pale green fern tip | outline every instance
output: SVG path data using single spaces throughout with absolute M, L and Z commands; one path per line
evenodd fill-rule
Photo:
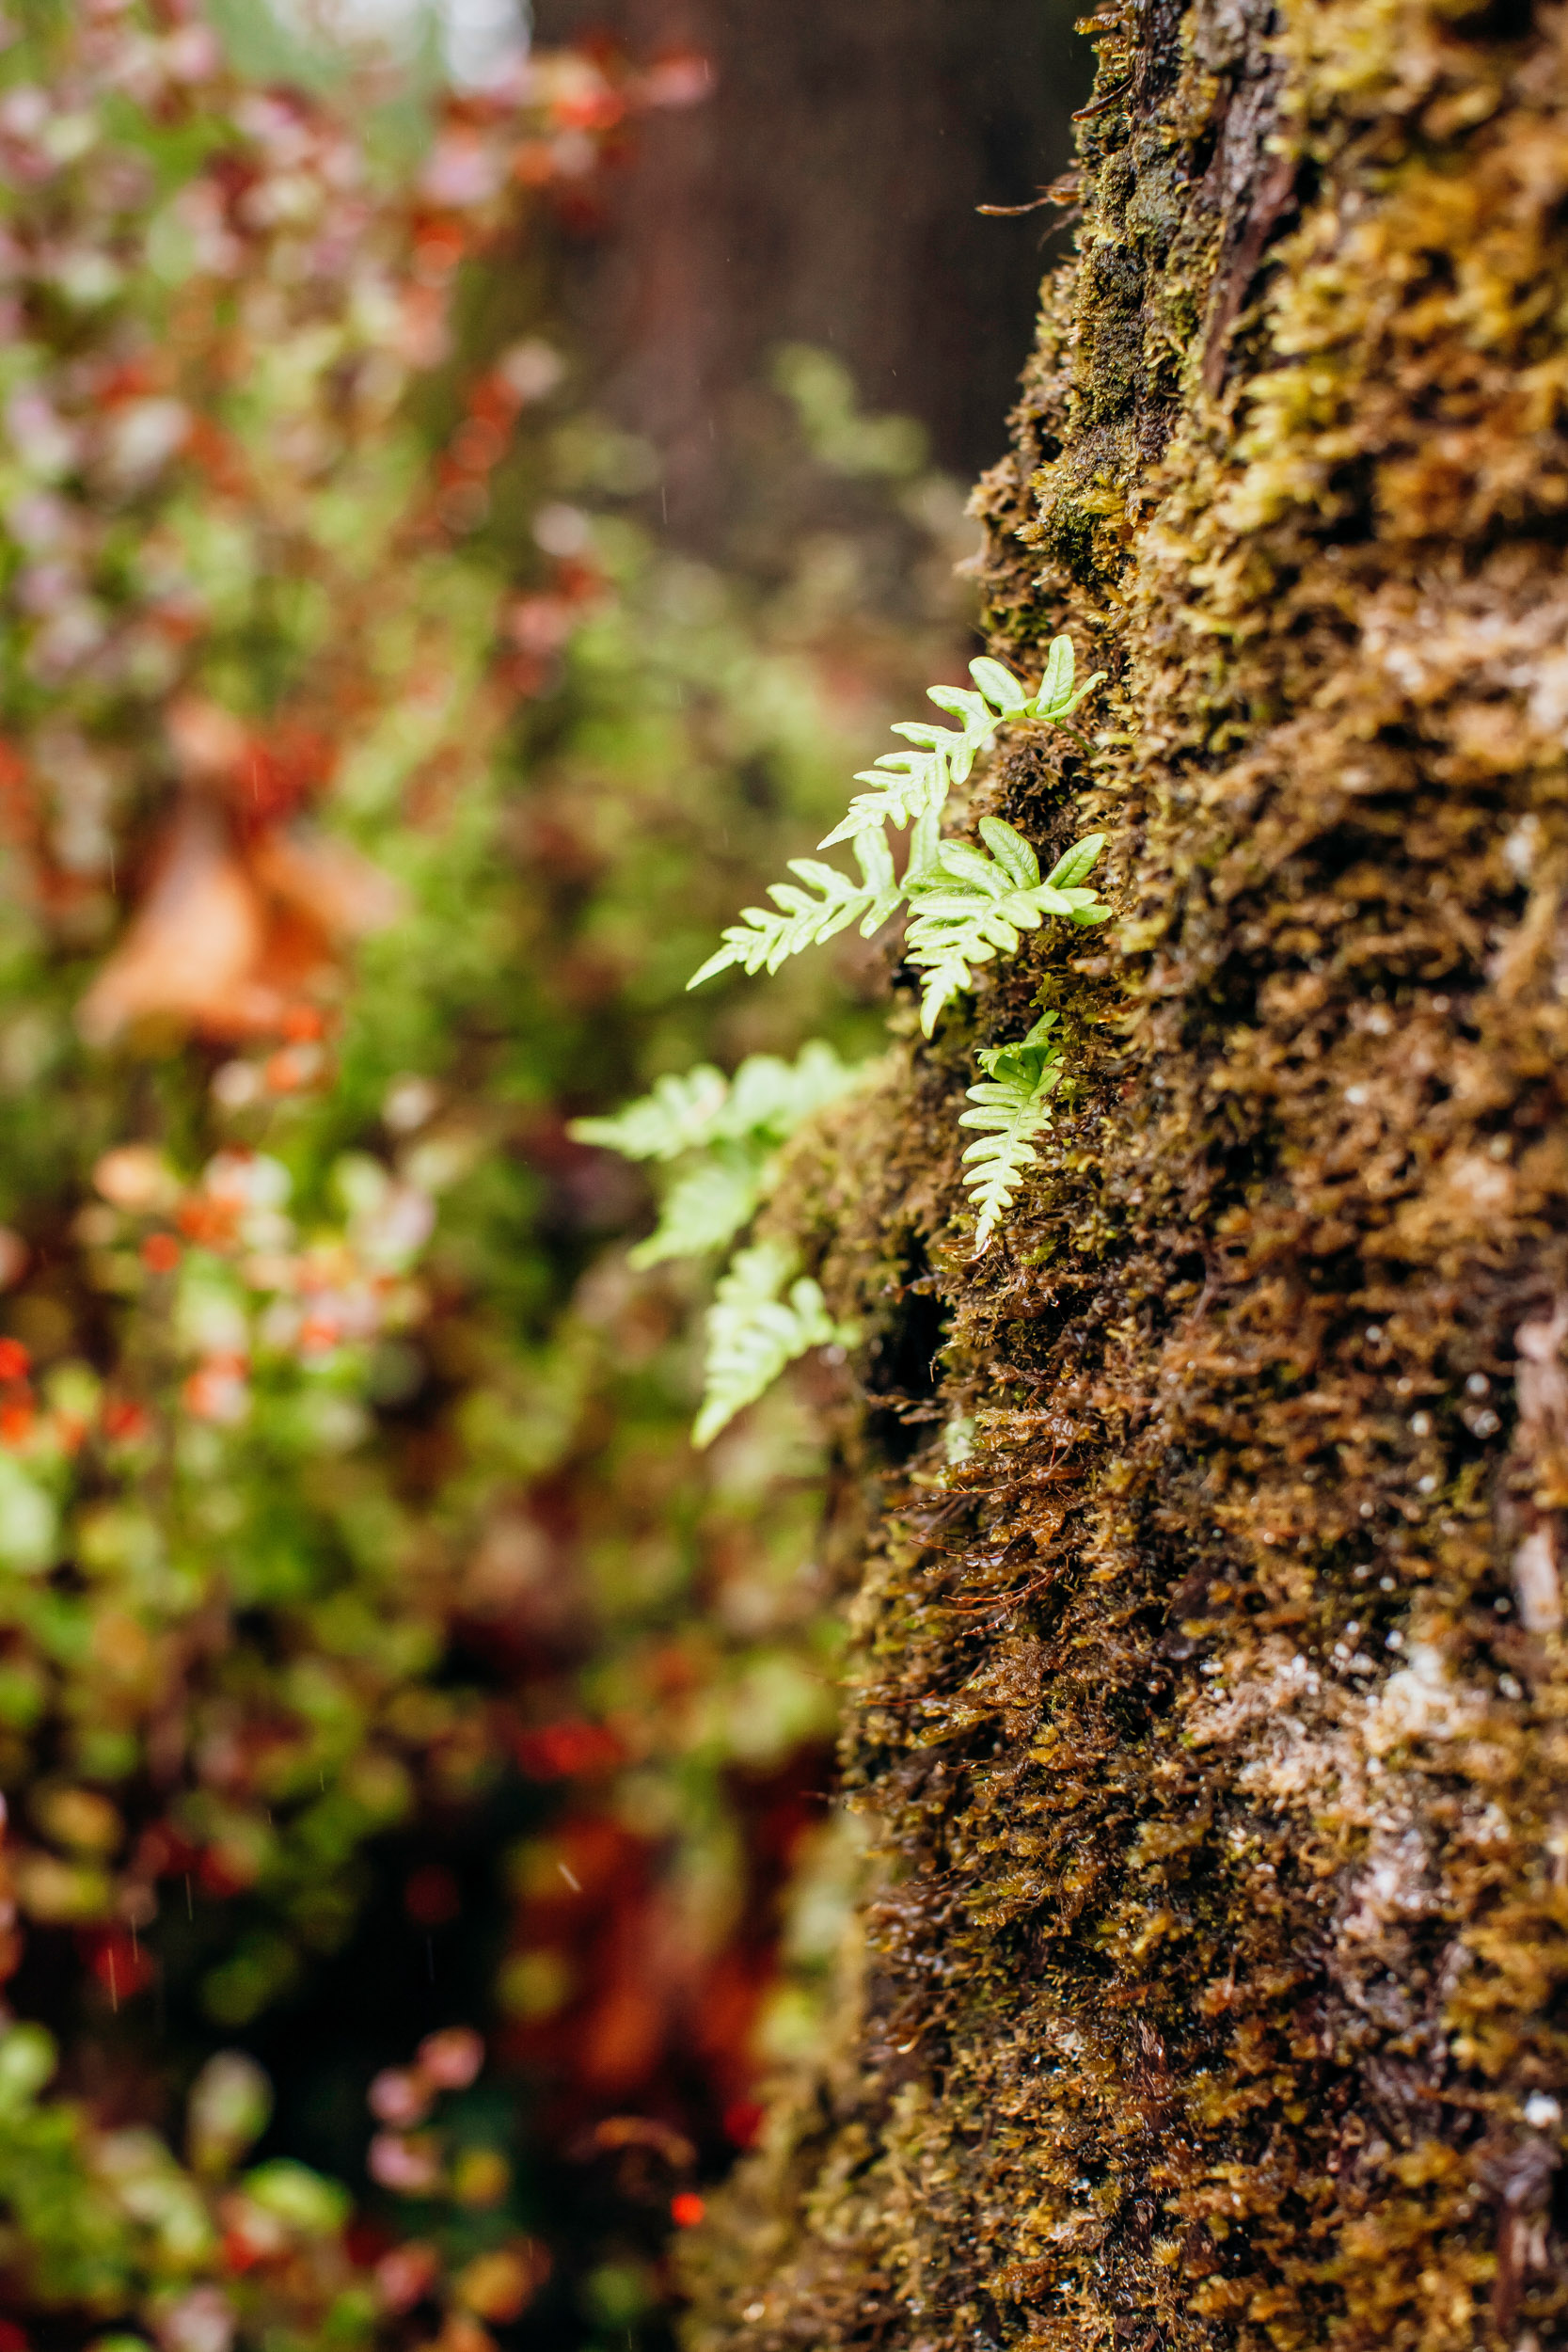
M 911 961 L 926 974 L 922 1015 L 927 1036 L 943 1007 L 972 985 L 974 966 L 1018 946 L 1019 934 L 1049 914 L 1082 925 L 1106 920 L 1109 912 L 1082 882 L 1102 845 L 1101 835 L 1076 846 L 1043 882 L 1028 844 L 998 819 L 984 819 L 980 829 L 994 855 L 940 838 L 941 818 L 952 788 L 967 780 L 978 754 L 1004 722 L 1019 720 L 1056 724 L 1084 742 L 1066 720 L 1106 674 L 1078 683 L 1071 640 L 1060 635 L 1050 645 L 1040 684 L 1032 691 L 1002 664 L 985 656 L 970 663 L 974 688 L 933 687 L 929 698 L 960 723 L 955 728 L 911 721 L 894 728 L 911 748 L 883 755 L 855 781 L 871 786 L 818 847 L 849 842 L 861 870 L 859 882 L 815 858 L 788 861 L 795 881 L 769 885 L 771 906 L 746 908 L 688 985 L 693 989 L 728 968 L 774 973 L 787 958 L 832 938 L 853 923 L 869 938 L 908 903 L 911 911 Z M 884 828 L 914 826 L 905 874 L 896 878 Z
M 983 1050 L 976 1056 L 988 1077 L 968 1090 L 968 1099 L 978 1106 L 960 1115 L 959 1125 L 983 1131 L 962 1154 L 968 1171 L 962 1180 L 978 1213 L 973 1255 L 979 1257 L 989 1246 L 1003 1216 L 1010 1207 L 1025 1170 L 1039 1162 L 1033 1142 L 1051 1122 L 1050 1100 L 1063 1074 L 1061 1054 L 1049 1036 L 1059 1016 L 1046 1011 L 1018 1044 Z
M 833 1321 L 817 1282 L 796 1273 L 796 1254 L 781 1242 L 765 1240 L 738 1252 L 720 1283 L 706 1321 L 708 1342 L 703 1402 L 693 1427 L 693 1442 L 700 1450 L 712 1442 L 740 1410 L 761 1396 L 790 1363 L 816 1345 L 853 1344 L 855 1330 Z
M 863 1067 L 845 1064 L 828 1043 L 812 1040 L 791 1064 L 775 1056 L 751 1056 L 729 1080 L 709 1064 L 659 1079 L 651 1093 L 610 1117 L 578 1119 L 567 1129 L 573 1139 L 610 1149 L 635 1160 L 679 1164 L 663 1190 L 657 1230 L 630 1253 L 630 1264 L 641 1270 L 677 1257 L 697 1256 L 725 1246 L 750 1222 L 773 1183 L 779 1151 L 807 1118 L 862 1081 Z

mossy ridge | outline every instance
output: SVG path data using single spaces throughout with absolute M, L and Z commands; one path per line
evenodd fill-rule
M 967 1267 L 951 1248 L 961 1060 L 952 1047 L 911 1060 L 901 1128 L 816 1180 L 824 1281 L 836 1311 L 863 1311 L 875 1279 L 934 1268 L 950 1321 L 936 1416 L 973 1422 L 970 1457 L 944 1473 L 933 1445 L 901 1474 L 863 1581 L 848 1784 L 881 1821 L 885 1876 L 847 2047 L 799 2092 L 694 2259 L 693 2345 L 953 2344 L 1459 2348 L 1568 2343 L 1568 2269 L 1551 2197 L 1568 2090 L 1568 1708 L 1552 1589 L 1510 1578 L 1528 1538 L 1550 1566 L 1568 1497 L 1568 1413 L 1553 1306 L 1568 1293 L 1562 914 L 1568 884 L 1562 516 L 1568 505 L 1565 29 L 1416 5 L 1290 0 L 1277 53 L 1257 9 L 1197 5 L 1171 27 L 1104 12 L 1101 87 L 1083 137 L 1081 259 L 1052 284 L 1007 465 L 987 485 L 996 652 L 1014 660 L 1064 627 L 1118 672 L 1118 699 L 1076 826 L 1118 809 L 1130 1010 L 1106 947 L 1044 943 L 995 976 L 978 1009 L 986 1039 L 1020 1035 L 1042 992 L 1101 1046 L 1014 1214 L 1006 1257 Z M 992 804 L 1029 831 L 1063 787 L 1019 757 L 991 774 Z

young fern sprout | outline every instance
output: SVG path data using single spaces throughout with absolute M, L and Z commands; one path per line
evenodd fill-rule
M 869 939 L 907 904 L 911 911 L 910 961 L 926 975 L 922 1022 L 928 1036 L 944 1005 L 970 987 L 974 964 L 1017 948 L 1021 930 L 1036 928 L 1047 914 L 1083 925 L 1108 919 L 1095 891 L 1081 887 L 1104 841 L 1097 835 L 1074 846 L 1042 884 L 1037 860 L 1020 834 L 995 818 L 981 821 L 990 857 L 968 845 L 941 840 L 941 820 L 952 787 L 968 780 L 975 757 L 1006 721 L 1054 723 L 1084 744 L 1067 718 L 1105 675 L 1101 671 L 1075 687 L 1075 653 L 1068 636 L 1052 641 L 1041 683 L 1033 692 L 999 662 L 984 657 L 970 663 L 974 690 L 932 687 L 929 698 L 961 723 L 956 729 L 915 721 L 895 728 L 913 748 L 883 755 L 855 781 L 871 785 L 818 847 L 849 841 L 861 872 L 859 882 L 816 858 L 788 861 L 796 881 L 768 886 L 772 907 L 747 907 L 689 984 L 692 989 L 730 967 L 774 973 L 786 959 L 854 925 Z M 913 826 L 905 873 L 897 878 L 884 827 Z
M 1059 1015 L 1047 1010 L 1019 1043 L 980 1051 L 976 1057 L 988 1077 L 968 1090 L 968 1099 L 978 1106 L 960 1115 L 959 1125 L 983 1131 L 964 1152 L 964 1184 L 979 1212 L 973 1255 L 978 1257 L 986 1250 L 1005 1212 L 1010 1207 L 1025 1168 L 1037 1165 L 1038 1155 L 1031 1146 L 1051 1121 L 1051 1098 L 1064 1074 L 1060 1049 L 1049 1040 Z

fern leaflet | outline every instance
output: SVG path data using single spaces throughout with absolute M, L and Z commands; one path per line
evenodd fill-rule
M 902 723 L 892 729 L 916 748 L 883 755 L 854 779 L 875 788 L 855 798 L 846 818 L 818 846 L 824 849 L 889 822 L 900 828 L 929 809 L 940 813 L 952 787 L 966 782 L 977 755 L 1003 723 L 1013 718 L 1063 725 L 1068 715 L 1106 675 L 1100 672 L 1074 690 L 1075 654 L 1069 638 L 1061 635 L 1051 644 L 1041 683 L 1033 693 L 1002 664 L 985 656 L 969 664 L 975 690 L 937 687 L 928 690 L 928 698 L 961 722 L 958 728 L 942 728 L 924 722 Z
M 1111 912 L 1083 882 L 1104 846 L 1104 835 L 1092 835 L 1074 845 L 1042 881 L 1036 853 L 1018 832 L 998 818 L 983 818 L 979 830 L 990 854 L 960 842 L 941 841 L 931 865 L 912 879 L 907 953 L 909 963 L 925 974 L 921 1025 L 928 1038 L 944 1005 L 972 986 L 974 967 L 1018 947 L 1021 931 L 1037 929 L 1048 914 L 1085 927 L 1106 921 Z
M 784 1140 L 811 1113 L 847 1089 L 861 1073 L 842 1062 L 831 1044 L 808 1041 L 792 1065 L 770 1054 L 750 1057 L 728 1080 L 712 1065 L 700 1065 L 687 1073 L 660 1077 L 650 1093 L 610 1117 L 583 1118 L 571 1122 L 568 1132 L 575 1140 L 613 1149 L 626 1158 L 668 1161 L 723 1141 Z
M 773 909 L 745 908 L 738 922 L 724 930 L 721 948 L 702 965 L 687 986 L 691 990 L 733 964 L 752 975 L 765 968 L 771 974 L 790 956 L 823 943 L 858 919 L 863 936 L 868 937 L 895 913 L 902 898 L 886 838 L 879 830 L 863 833 L 853 844 L 862 877 L 859 884 L 835 868 L 811 858 L 787 861 L 798 882 L 768 885 Z
M 641 1269 L 675 1257 L 700 1255 L 724 1245 L 750 1221 L 772 1183 L 776 1152 L 813 1113 L 857 1083 L 863 1072 L 843 1063 L 831 1046 L 816 1040 L 803 1047 L 794 1065 L 773 1056 L 750 1057 L 729 1080 L 709 1064 L 660 1079 L 650 1093 L 612 1117 L 578 1119 L 567 1130 L 575 1140 L 608 1147 L 633 1160 L 685 1161 L 664 1192 L 656 1232 L 631 1251 L 630 1264 Z
M 791 1280 L 797 1263 L 794 1253 L 777 1241 L 765 1241 L 739 1252 L 718 1285 L 715 1302 L 707 1316 L 708 1344 L 703 1402 L 693 1428 L 693 1442 L 701 1449 L 709 1444 L 742 1408 L 763 1394 L 788 1364 L 816 1345 L 853 1343 L 854 1332 L 833 1322 L 817 1282 L 802 1276 Z
M 964 1152 L 964 1184 L 979 1212 L 974 1256 L 985 1251 L 1027 1168 L 1038 1164 L 1033 1142 L 1051 1121 L 1050 1099 L 1063 1075 L 1060 1049 L 1049 1041 L 1058 1015 L 1046 1011 L 1019 1044 L 981 1051 L 976 1057 L 989 1076 L 968 1090 L 969 1100 L 979 1107 L 960 1115 L 959 1125 L 984 1131 Z
M 761 1202 L 766 1161 L 761 1153 L 732 1145 L 719 1147 L 676 1175 L 661 1201 L 658 1221 L 653 1233 L 628 1252 L 628 1263 L 639 1272 L 675 1258 L 703 1255 L 726 1244 L 749 1223 Z
M 1060 726 L 1086 750 L 1092 748 L 1078 730 L 1065 726 L 1068 716 L 1106 677 L 1106 672 L 1096 672 L 1081 685 L 1075 685 L 1076 657 L 1070 639 L 1064 635 L 1053 640 L 1048 649 L 1044 674 L 1025 714 L 1041 722 Z
M 766 1139 L 777 1144 L 786 1141 L 812 1114 L 860 1083 L 865 1065 L 847 1065 L 829 1043 L 816 1039 L 805 1043 L 793 1065 L 771 1054 L 750 1057 L 736 1068 L 723 1108 L 715 1116 L 713 1134 L 715 1141 Z
M 1000 663 L 984 656 L 970 663 L 974 688 L 934 687 L 929 699 L 960 722 L 955 728 L 911 721 L 894 728 L 912 748 L 884 755 L 854 779 L 874 788 L 854 798 L 847 817 L 818 844 L 822 850 L 849 840 L 862 872 L 860 883 L 815 858 L 788 862 L 797 882 L 769 885 L 770 908 L 749 908 L 722 935 L 722 944 L 688 983 L 692 989 L 730 967 L 774 973 L 788 957 L 830 939 L 854 921 L 868 938 L 894 915 L 932 870 L 941 818 L 952 787 L 966 782 L 977 755 L 1004 722 L 1021 719 L 1057 725 L 1085 743 L 1066 719 L 1106 675 L 1101 671 L 1076 686 L 1076 657 L 1069 639 L 1062 635 L 1051 643 L 1040 685 L 1032 691 Z M 883 826 L 906 827 L 916 826 L 903 882 L 895 879 Z M 940 997 L 941 1004 L 969 981 L 966 974 Z
M 613 1150 L 629 1159 L 668 1161 L 711 1141 L 714 1122 L 729 1098 L 729 1086 L 720 1070 L 705 1063 L 684 1073 L 660 1076 L 651 1093 L 611 1117 L 582 1118 L 570 1122 L 567 1132 L 575 1140 Z

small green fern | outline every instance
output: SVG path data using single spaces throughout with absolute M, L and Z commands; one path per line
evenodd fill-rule
M 685 1164 L 664 1192 L 657 1231 L 631 1252 L 631 1264 L 642 1269 L 674 1257 L 701 1255 L 725 1245 L 750 1221 L 768 1188 L 778 1150 L 811 1114 L 858 1083 L 863 1071 L 844 1063 L 829 1044 L 813 1040 L 791 1065 L 774 1056 L 752 1056 L 728 1081 L 710 1064 L 659 1079 L 652 1092 L 612 1117 L 578 1119 L 567 1130 L 574 1139 L 617 1151 L 627 1159 Z
M 961 721 L 958 729 L 942 728 L 922 722 L 897 723 L 893 730 L 916 747 L 909 752 L 885 755 L 855 779 L 876 788 L 855 798 L 846 818 L 818 846 L 824 849 L 890 822 L 900 828 L 928 810 L 941 814 L 951 787 L 966 782 L 976 755 L 1005 721 L 1024 719 L 1065 726 L 1066 718 L 1106 675 L 1101 672 L 1074 689 L 1076 659 L 1070 640 L 1062 635 L 1050 645 L 1042 682 L 1033 693 L 1002 664 L 984 656 L 969 664 L 977 691 L 941 687 L 928 689 L 928 699 Z M 1082 735 L 1067 729 L 1082 744 Z
M 1105 835 L 1092 834 L 1070 848 L 1042 882 L 1036 853 L 1018 832 L 998 818 L 982 818 L 979 829 L 990 855 L 961 842 L 941 841 L 933 864 L 918 876 L 911 890 L 907 951 L 908 962 L 925 974 L 921 1025 L 928 1038 L 944 1005 L 972 986 L 973 967 L 1018 947 L 1021 931 L 1037 929 L 1048 914 L 1085 927 L 1108 920 L 1111 910 L 1101 902 L 1095 890 L 1079 886 L 1103 849 Z
M 944 1003 L 970 984 L 973 964 L 1018 946 L 1018 934 L 1052 913 L 1078 922 L 1104 920 L 1105 913 L 1089 914 L 1097 894 L 1076 889 L 1102 841 L 1065 883 L 1054 874 L 1041 886 L 1037 863 L 1031 880 L 1022 882 L 1004 857 L 1005 883 L 993 889 L 982 853 L 940 840 L 941 818 L 952 787 L 967 780 L 977 754 L 1006 720 L 1027 720 L 1059 725 L 1083 743 L 1066 718 L 1106 675 L 1102 672 L 1075 687 L 1075 657 L 1069 638 L 1052 642 L 1041 684 L 1032 692 L 999 662 L 982 657 L 970 664 L 976 691 L 940 687 L 929 690 L 931 700 L 961 720 L 957 729 L 909 722 L 895 728 L 915 748 L 883 756 L 855 780 L 872 785 L 819 847 L 850 841 L 862 874 L 859 882 L 816 859 L 789 861 L 796 882 L 768 886 L 772 908 L 749 907 L 688 984 L 692 989 L 730 967 L 774 973 L 788 957 L 832 938 L 853 922 L 869 938 L 908 901 L 928 926 L 923 944 L 934 952 L 911 959 L 937 975 L 927 981 L 927 1034 Z M 883 827 L 915 826 L 905 875 L 896 879 Z M 1005 825 L 999 830 L 1031 858 L 1020 835 Z M 1010 892 L 1019 912 L 990 903 Z M 973 870 L 952 863 L 950 851 L 976 861 Z M 1037 894 L 1031 912 L 1019 892 Z
M 787 867 L 800 882 L 768 886 L 774 909 L 744 908 L 740 920 L 722 933 L 723 946 L 705 962 L 688 984 L 689 992 L 733 964 L 752 975 L 764 968 L 773 974 L 788 957 L 823 943 L 858 919 L 863 937 L 869 937 L 895 914 L 904 895 L 895 875 L 891 851 L 880 829 L 858 836 L 853 846 L 863 877 L 858 884 L 835 868 L 814 859 L 790 860 Z
M 994 660 L 971 662 L 974 690 L 931 688 L 930 699 L 960 722 L 956 728 L 911 722 L 895 728 L 911 748 L 885 755 L 855 780 L 870 787 L 819 847 L 851 842 L 860 880 L 813 858 L 789 861 L 793 881 L 768 886 L 769 906 L 746 908 L 688 985 L 692 989 L 729 968 L 775 973 L 786 959 L 855 925 L 868 938 L 908 905 L 908 961 L 923 975 L 922 1025 L 928 1037 L 944 1007 L 973 985 L 974 972 L 1052 916 L 1083 927 L 1105 922 L 1111 913 L 1085 881 L 1105 844 L 1100 834 L 1077 842 L 1042 879 L 1036 851 L 1015 829 L 994 817 L 980 820 L 982 847 L 941 838 L 949 792 L 968 779 L 977 755 L 1007 720 L 1057 724 L 1083 742 L 1067 719 L 1105 674 L 1075 685 L 1075 651 L 1065 635 L 1052 642 L 1040 685 L 1032 691 Z M 859 1080 L 826 1045 L 808 1045 L 792 1067 L 771 1057 L 752 1057 L 729 1082 L 711 1065 L 660 1080 L 650 1095 L 613 1117 L 575 1121 L 571 1135 L 638 1159 L 675 1165 L 655 1232 L 631 1254 L 639 1267 L 726 1246 L 751 1220 L 775 1183 L 779 1150 L 806 1116 Z M 720 1279 L 708 1317 L 705 1393 L 692 1436 L 704 1448 L 795 1359 L 816 1345 L 854 1343 L 855 1332 L 833 1322 L 821 1291 L 786 1245 L 770 1239 L 740 1250 Z M 965 1184 L 978 1210 L 974 1254 L 985 1250 L 1036 1153 L 1032 1143 L 1050 1120 L 1050 1098 L 1061 1079 L 1060 1053 L 1048 1037 L 1057 1016 L 1046 1013 L 1021 1043 L 979 1054 L 987 1078 L 973 1088 L 961 1124 L 983 1131 L 964 1152 Z M 913 827 L 904 875 L 897 877 L 884 826 Z
M 630 1159 L 670 1161 L 720 1141 L 745 1141 L 763 1136 L 775 1142 L 784 1140 L 806 1117 L 856 1082 L 860 1071 L 843 1063 L 831 1044 L 810 1040 L 792 1065 L 770 1054 L 750 1057 L 728 1080 L 712 1065 L 699 1065 L 687 1073 L 660 1077 L 650 1093 L 610 1117 L 578 1119 L 567 1130 L 576 1140 L 604 1146 Z
M 978 1108 L 960 1114 L 959 1125 L 984 1131 L 962 1155 L 969 1171 L 963 1180 L 979 1212 L 973 1254 L 982 1255 L 1012 1200 L 1024 1169 L 1038 1163 L 1032 1143 L 1051 1122 L 1050 1100 L 1063 1074 L 1060 1049 L 1049 1041 L 1058 1014 L 1048 1010 L 1021 1042 L 978 1052 L 977 1059 L 989 1076 L 967 1092 Z
M 712 1065 L 699 1065 L 686 1073 L 659 1077 L 651 1092 L 611 1117 L 578 1119 L 566 1130 L 575 1140 L 611 1149 L 628 1159 L 668 1161 L 713 1140 L 714 1126 L 728 1103 L 731 1084 Z
M 660 1201 L 658 1220 L 654 1232 L 629 1252 L 629 1264 L 641 1271 L 676 1258 L 703 1256 L 724 1246 L 751 1221 L 762 1200 L 765 1155 L 738 1145 L 720 1145 L 676 1176 Z
M 739 1252 L 718 1285 L 715 1302 L 707 1316 L 708 1342 L 703 1403 L 693 1428 L 693 1441 L 700 1449 L 707 1446 L 743 1407 L 758 1399 L 789 1364 L 816 1345 L 854 1343 L 855 1331 L 833 1321 L 817 1282 L 801 1275 L 791 1280 L 799 1261 L 787 1247 L 769 1239 Z
M 750 1057 L 729 1080 L 708 1064 L 658 1081 L 652 1092 L 611 1117 L 577 1120 L 568 1131 L 576 1140 L 616 1150 L 627 1158 L 682 1164 L 664 1196 L 657 1231 L 630 1254 L 633 1266 L 647 1267 L 673 1257 L 700 1255 L 727 1244 L 748 1224 L 774 1184 L 780 1149 L 812 1114 L 863 1080 L 866 1068 L 845 1065 L 831 1046 L 814 1040 L 791 1065 L 773 1056 Z M 721 1279 L 709 1315 L 705 1393 L 693 1434 L 697 1446 L 706 1446 L 742 1407 L 761 1395 L 789 1362 L 816 1344 L 853 1343 L 853 1332 L 833 1323 L 816 1282 L 796 1275 L 797 1259 L 786 1247 L 769 1240 L 739 1252 Z

